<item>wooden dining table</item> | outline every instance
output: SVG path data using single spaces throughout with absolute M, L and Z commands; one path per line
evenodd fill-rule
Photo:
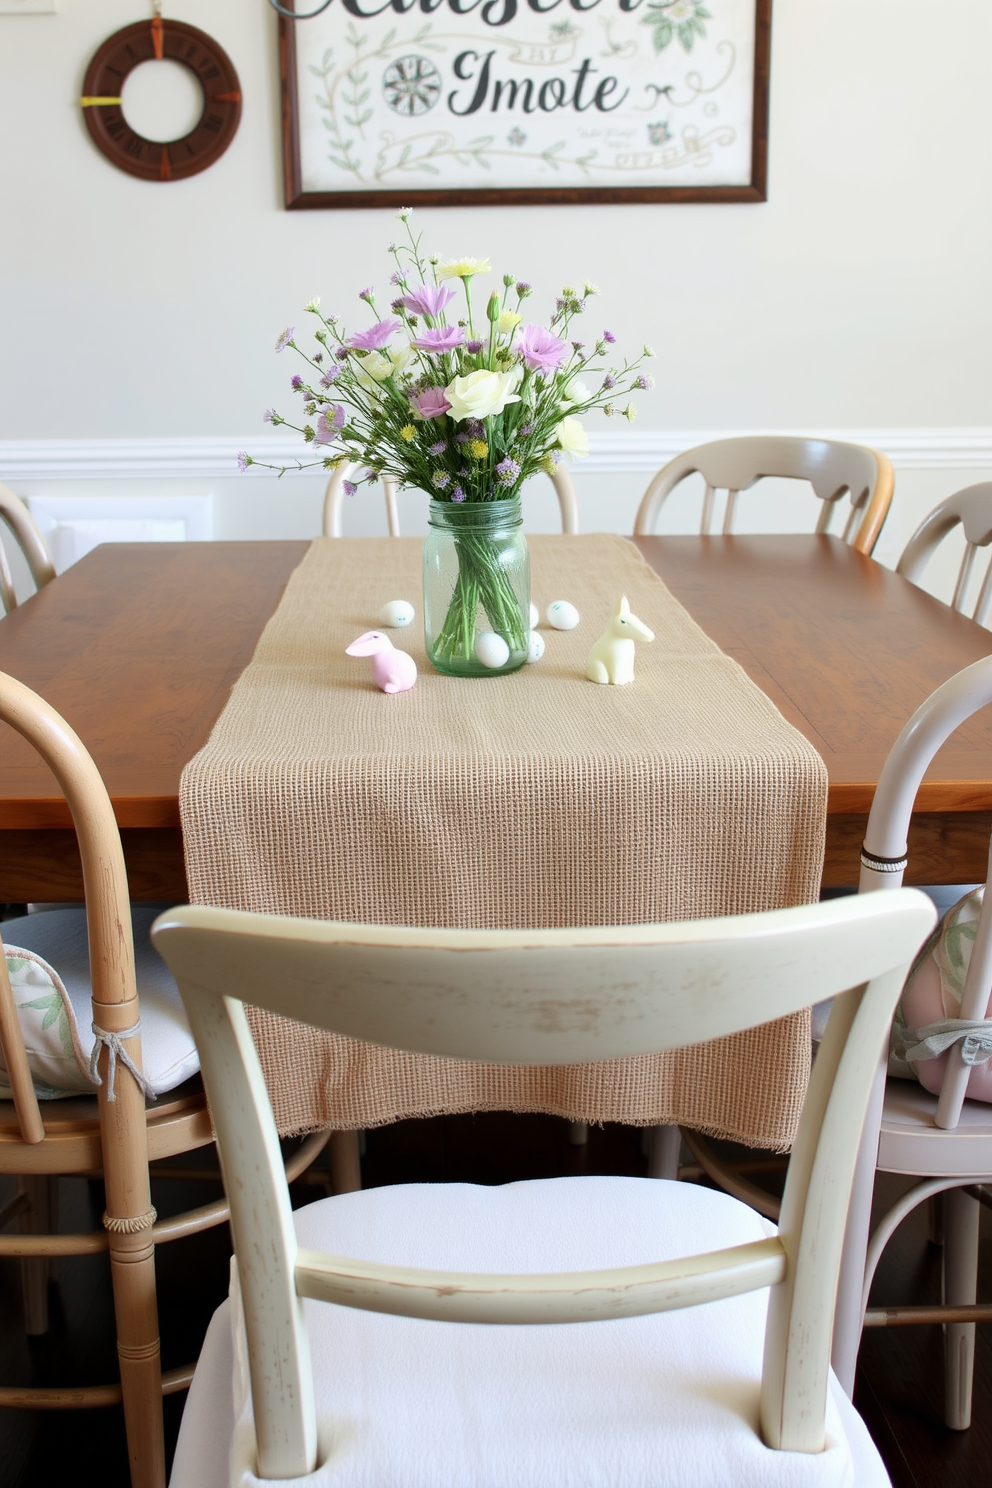
M 178 902 L 187 897 L 178 797 L 182 768 L 205 741 L 308 545 L 304 541 L 116 544 L 99 547 L 0 622 L 0 667 L 38 691 L 69 721 L 93 756 L 109 789 L 122 835 L 133 899 Z M 824 886 L 856 886 L 863 829 L 881 766 L 904 721 L 938 684 L 992 650 L 992 633 L 831 536 L 649 537 L 634 539 L 642 554 L 706 633 L 741 666 L 824 757 L 829 785 Z M 989 708 L 955 732 L 924 779 L 913 821 L 907 882 L 935 884 L 984 879 L 992 819 L 992 714 Z M 68 812 L 51 774 L 12 729 L 0 729 L 0 901 L 75 901 L 82 897 L 81 872 Z

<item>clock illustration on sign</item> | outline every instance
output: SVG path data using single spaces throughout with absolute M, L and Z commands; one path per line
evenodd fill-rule
M 436 66 L 425 56 L 409 55 L 398 59 L 387 67 L 383 76 L 383 92 L 388 106 L 399 114 L 409 116 L 424 114 L 434 106 L 441 94 L 442 85 L 441 76 Z

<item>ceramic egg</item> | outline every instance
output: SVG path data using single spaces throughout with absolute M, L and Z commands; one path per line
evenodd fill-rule
M 532 629 L 529 636 L 527 663 L 534 663 L 541 659 L 545 650 L 545 643 L 543 638 L 538 631 Z
M 385 627 L 402 628 L 411 624 L 415 615 L 415 607 L 406 600 L 393 600 L 384 604 L 378 613 L 378 622 Z
M 575 606 L 569 602 L 564 600 L 553 601 L 546 609 L 546 622 L 555 629 L 566 631 L 573 629 L 579 624 L 580 616 Z
M 538 626 L 540 617 L 537 606 L 531 601 L 529 609 L 529 626 L 532 631 Z
M 485 666 L 492 669 L 496 669 L 503 666 L 509 660 L 510 650 L 505 639 L 497 633 L 490 631 L 478 633 L 475 644 L 475 654 L 479 661 Z

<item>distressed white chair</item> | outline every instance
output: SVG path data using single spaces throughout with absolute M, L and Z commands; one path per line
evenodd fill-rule
M 976 1306 L 979 1203 L 973 1186 L 992 1182 L 992 1106 L 964 1098 L 971 1067 L 963 1061 L 964 1035 L 992 1027 L 988 1012 L 992 980 L 992 893 L 986 894 L 961 1003 L 958 1038 L 952 1048 L 938 1096 L 912 1081 L 886 1077 L 883 1066 L 876 1081 L 852 1202 L 834 1352 L 834 1365 L 845 1388 L 851 1391 L 862 1326 L 941 1324 L 945 1327 L 945 1420 L 952 1429 L 965 1429 L 970 1425 L 975 1320 L 992 1320 L 992 1305 Z M 899 889 L 906 868 L 908 831 L 916 795 L 926 769 L 942 744 L 971 714 L 992 701 L 992 660 L 990 656 L 954 675 L 923 703 L 901 732 L 882 769 L 868 821 L 861 860 L 860 895 L 870 898 L 882 897 L 872 891 Z M 944 1193 L 943 1290 L 946 1307 L 866 1308 L 870 1286 L 884 1247 L 902 1219 L 920 1203 Z M 875 1170 L 914 1176 L 920 1180 L 879 1220 L 868 1241 Z
M 953 608 L 962 613 L 968 613 L 968 600 L 980 548 L 987 548 L 992 542 L 992 482 L 981 482 L 963 489 L 944 500 L 925 518 L 909 540 L 898 562 L 896 571 L 918 586 L 932 555 L 944 538 L 958 525 L 962 526 L 965 546 L 952 601 Z M 972 616 L 979 624 L 987 625 L 992 604 L 992 562 L 991 560 L 979 590 Z
M 635 518 L 635 536 L 651 535 L 661 507 L 676 486 L 693 474 L 701 474 L 706 482 L 700 526 L 701 536 L 711 533 L 716 512 L 717 491 L 727 491 L 722 530 L 725 535 L 732 532 L 739 493 L 765 477 L 788 478 L 810 482 L 822 505 L 815 531 L 827 533 L 838 501 L 847 492 L 852 505 L 843 527 L 843 539 L 861 552 L 871 554 L 884 522 L 894 490 L 894 474 L 888 458 L 871 448 L 843 442 L 790 436 L 748 436 L 715 441 L 690 449 L 669 462 L 650 482 Z
M 0 517 L 22 551 L 35 585 L 39 589 L 56 577 L 55 567 L 45 540 L 24 503 L 5 485 L 0 482 Z M 4 612 L 8 613 L 17 606 L 17 599 L 6 553 L 0 543 L 0 599 Z
M 38 1101 L 3 950 L 0 942 L 0 1050 L 13 1099 L 0 1101 L 0 1173 L 16 1175 L 18 1194 L 0 1210 L 0 1232 L 18 1218 L 21 1234 L 0 1234 L 0 1256 L 21 1256 L 24 1276 L 26 1327 L 32 1334 L 46 1331 L 48 1283 L 55 1257 L 109 1252 L 117 1330 L 120 1382 L 81 1388 L 0 1387 L 0 1407 L 55 1409 L 123 1404 L 133 1488 L 165 1488 L 161 1395 L 187 1386 L 193 1365 L 161 1374 L 155 1282 L 154 1247 L 226 1221 L 226 1199 L 161 1221 L 151 1204 L 148 1163 L 210 1144 L 214 1139 L 201 1081 L 183 1077 L 195 1063 L 195 1051 L 169 974 L 150 946 L 146 910 L 143 943 L 134 944 L 123 853 L 111 801 L 95 765 L 78 737 L 52 708 L 19 681 L 0 673 L 0 720 L 22 734 L 48 764 L 64 794 L 76 831 L 84 879 L 85 910 L 53 911 L 6 921 L 0 927 L 8 944 L 35 952 L 60 970 L 74 1006 L 90 992 L 89 1018 L 100 1028 L 98 1069 L 102 1082 L 93 1094 Z M 101 1230 L 87 1233 L 58 1233 L 53 1190 L 56 1176 L 102 1173 L 107 1203 Z M 156 1039 L 169 1044 L 164 1068 L 182 1067 L 171 1090 L 164 1075 L 157 1100 L 146 1101 L 141 1082 L 156 1050 Z M 294 1156 L 295 1176 L 325 1143 L 323 1134 Z
M 359 467 L 343 461 L 335 467 L 326 486 L 323 511 L 323 536 L 343 537 L 344 482 Z M 579 530 L 578 503 L 572 480 L 567 468 L 561 463 L 552 478 L 559 504 L 563 533 L 575 535 Z M 389 533 L 393 538 L 400 535 L 396 482 L 385 476 L 382 483 Z
M 171 1488 L 313 1474 L 312 1484 L 472 1484 L 482 1488 L 608 1481 L 629 1488 L 735 1488 L 889 1482 L 862 1423 L 828 1372 L 833 1307 L 850 1182 L 877 1058 L 908 966 L 936 917 L 925 895 L 909 890 L 736 918 L 617 928 L 488 932 L 362 926 L 198 908 L 173 909 L 156 921 L 152 939 L 178 980 L 200 1051 L 231 1207 L 240 1300 L 216 1314 L 197 1368 L 177 1448 Z M 436 1056 L 499 1062 L 570 1064 L 643 1053 L 727 1035 L 835 993 L 838 1000 L 809 1086 L 777 1231 L 732 1197 L 688 1185 L 629 1178 L 556 1179 L 487 1189 L 468 1185 L 405 1185 L 346 1194 L 291 1213 L 273 1120 L 242 1001 L 348 1036 Z M 571 1322 L 598 1327 L 501 1327 Z M 690 1318 L 676 1310 L 710 1302 Z

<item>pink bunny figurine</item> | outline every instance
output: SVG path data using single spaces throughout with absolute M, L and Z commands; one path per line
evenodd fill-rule
M 414 659 L 408 654 L 394 647 L 390 639 L 380 631 L 371 631 L 362 635 L 346 648 L 347 656 L 370 657 L 373 682 L 378 688 L 389 694 L 396 693 L 411 689 L 417 680 L 417 668 Z

